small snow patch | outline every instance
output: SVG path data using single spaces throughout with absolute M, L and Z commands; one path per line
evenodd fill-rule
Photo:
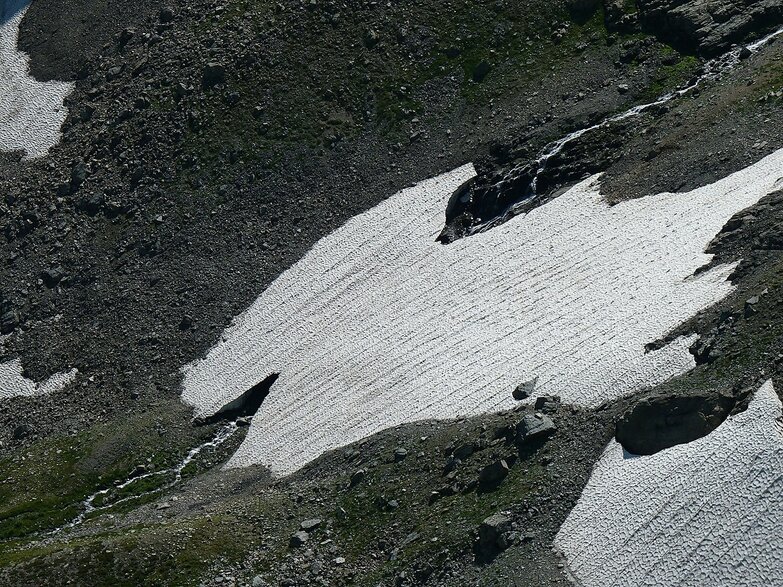
M 18 396 L 34 396 L 43 395 L 57 391 L 63 388 L 74 380 L 78 372 L 75 368 L 63 373 L 56 373 L 43 382 L 37 383 L 24 376 L 21 362 L 18 358 L 7 362 L 0 363 L 0 401 Z
M 67 115 L 67 110 L 62 103 L 71 91 L 74 85 L 63 82 L 39 82 L 29 75 L 29 57 L 17 49 L 19 26 L 31 0 L 0 0 L 0 151 L 25 151 L 27 159 L 45 155 L 51 147 L 59 142 L 62 125 Z

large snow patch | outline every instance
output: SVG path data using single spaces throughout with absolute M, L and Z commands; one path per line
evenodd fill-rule
M 31 0 L 0 0 L 0 151 L 25 151 L 27 159 L 45 155 L 59 140 L 62 125 L 67 115 L 67 111 L 62 102 L 72 89 L 72 84 L 61 82 L 39 82 L 29 75 L 29 57 L 17 49 L 19 26 Z
M 404 190 L 319 241 L 305 257 L 284 273 L 231 325 L 205 359 L 186 365 L 183 398 L 201 416 L 209 416 L 272 373 L 281 373 L 252 424 L 248 437 L 229 463 L 234 466 L 262 463 L 278 475 L 292 472 L 320 454 L 392 426 L 421 419 L 446 418 L 497 411 L 513 406 L 512 391 L 517 384 L 538 377 L 536 393 L 557 393 L 567 402 L 591 405 L 659 383 L 694 366 L 688 348 L 692 338 L 682 338 L 658 351 L 645 354 L 643 347 L 732 290 L 726 279 L 734 266 L 721 266 L 693 278 L 694 271 L 712 258 L 703 251 L 731 215 L 755 203 L 773 189 L 783 167 L 783 150 L 714 184 L 684 194 L 661 194 L 609 206 L 601 198 L 597 176 L 582 182 L 557 199 L 488 232 L 444 246 L 434 241 L 443 227 L 445 206 L 453 190 L 476 173 L 470 165 Z
M 706 437 L 647 456 L 637 457 L 624 453 L 622 446 L 613 440 L 599 461 L 581 497 L 557 535 L 555 543 L 565 554 L 572 574 L 583 587 L 640 586 L 724 586 L 741 587 L 783 585 L 783 430 L 781 426 L 781 405 L 770 380 L 756 394 L 747 411 L 730 418 Z

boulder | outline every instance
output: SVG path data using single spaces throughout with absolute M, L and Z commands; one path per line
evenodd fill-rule
M 505 479 L 509 472 L 510 468 L 506 460 L 501 459 L 490 464 L 483 468 L 479 474 L 479 483 L 482 487 L 487 488 L 493 487 L 498 485 Z
M 511 541 L 508 535 L 512 529 L 512 522 L 510 518 L 500 513 L 497 513 L 483 520 L 478 530 L 478 537 L 474 547 L 474 552 L 478 560 L 482 562 L 488 562 L 495 558 L 498 554 L 510 546 Z
M 543 414 L 535 413 L 537 414 L 526 414 L 517 425 L 516 430 L 516 439 L 518 443 L 529 441 L 533 439 L 548 436 L 556 431 L 556 426 L 551 418 Z

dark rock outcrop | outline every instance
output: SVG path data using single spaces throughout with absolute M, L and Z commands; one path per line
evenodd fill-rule
M 738 43 L 754 35 L 770 31 L 783 24 L 783 5 L 777 0 L 638 0 L 639 16 L 643 29 L 682 50 L 699 53 L 705 56 L 713 56 L 725 51 L 734 43 Z
M 630 453 L 642 455 L 650 455 L 675 445 L 691 442 L 710 433 L 727 418 L 737 403 L 737 398 L 716 393 L 686 396 L 665 396 L 644 399 L 623 415 L 616 425 L 616 440 Z

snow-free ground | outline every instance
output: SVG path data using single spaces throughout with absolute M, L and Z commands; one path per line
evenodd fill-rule
M 566 556 L 571 573 L 583 587 L 692 586 L 718 585 L 739 587 L 783 585 L 783 446 L 780 402 L 770 381 L 757 391 L 747 411 L 730 418 L 706 437 L 647 456 L 628 455 L 616 441 L 612 441 L 599 461 L 581 497 L 554 541 Z
M 40 82 L 29 76 L 29 57 L 17 49 L 19 26 L 31 0 L 0 0 L 0 151 L 24 151 L 27 158 L 33 158 L 45 155 L 51 147 L 60 142 L 61 128 L 68 113 L 62 102 L 72 89 L 72 84 L 61 82 Z
M 734 175 L 688 193 L 655 195 L 610 206 L 602 200 L 598 175 L 582 182 L 558 198 L 492 230 L 444 246 L 435 241 L 443 226 L 445 206 L 454 189 L 476 173 L 470 164 L 400 192 L 319 241 L 304 258 L 278 278 L 247 311 L 239 316 L 207 356 L 186 366 L 182 398 L 201 416 L 212 414 L 272 373 L 280 374 L 230 465 L 263 464 L 279 475 L 293 472 L 325 451 L 359 440 L 388 427 L 422 419 L 466 416 L 512 408 L 512 391 L 519 383 L 538 378 L 535 394 L 556 393 L 565 401 L 590 406 L 656 384 L 693 367 L 689 338 L 680 338 L 660 350 L 645 354 L 644 347 L 733 290 L 726 279 L 734 267 L 726 265 L 692 276 L 712 258 L 703 251 L 729 218 L 780 186 L 783 149 Z

